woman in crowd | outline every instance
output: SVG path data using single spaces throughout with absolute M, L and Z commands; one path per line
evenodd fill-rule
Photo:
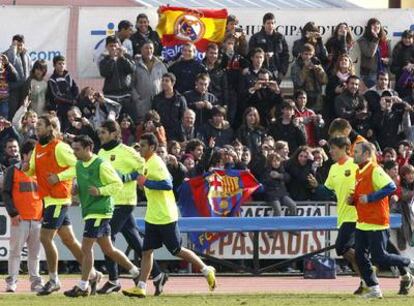
M 332 36 L 328 39 L 325 45 L 328 53 L 328 63 L 325 70 L 329 74 L 331 70 L 335 68 L 336 63 L 339 57 L 344 54 L 349 54 L 350 50 L 354 47 L 355 41 L 352 35 L 351 29 L 349 28 L 347 23 L 343 22 L 337 25 Z
M 260 121 L 260 116 L 257 109 L 254 107 L 248 107 L 245 111 L 243 117 L 243 123 L 236 133 L 236 137 L 244 146 L 248 147 L 253 154 L 260 152 L 260 148 L 264 138 L 266 134 L 264 127 L 261 126 Z
M 382 71 L 387 73 L 391 55 L 391 50 L 390 41 L 387 37 L 384 29 L 379 20 L 375 18 L 371 18 L 368 22 L 363 36 L 358 41 L 361 53 L 360 68 L 360 73 L 361 77 L 364 82 L 366 87 L 370 88 L 376 84 L 377 74 Z

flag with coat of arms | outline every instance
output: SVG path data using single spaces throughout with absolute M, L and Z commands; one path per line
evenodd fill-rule
M 221 43 L 224 38 L 228 13 L 226 9 L 198 9 L 169 6 L 160 6 L 158 10 L 159 16 L 159 21 L 156 29 L 161 39 L 162 45 L 164 46 L 163 55 L 166 60 L 174 58 L 180 51 L 182 45 L 188 42 L 193 42 L 200 53 L 205 52 L 210 43 Z
M 231 170 L 216 170 L 197 177 L 192 178 L 182 184 L 180 188 L 179 201 L 178 205 L 180 209 L 182 217 L 228 217 L 237 216 L 240 211 L 240 206 L 261 186 L 249 170 Z M 196 232 L 189 235 L 197 250 L 203 251 L 209 247 L 212 242 L 218 239 L 222 235 L 219 233 L 212 233 Z

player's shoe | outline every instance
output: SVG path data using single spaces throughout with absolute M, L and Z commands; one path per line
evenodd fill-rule
M 410 290 L 414 283 L 414 281 L 413 274 L 412 276 L 409 272 L 407 275 L 403 276 L 402 277 L 400 283 L 400 288 L 398 294 L 401 295 L 408 295 Z
M 17 283 L 16 281 L 11 278 L 13 277 L 8 276 L 8 278 L 7 276 L 5 280 L 6 282 L 6 292 L 10 293 L 14 293 L 16 291 L 17 287 Z
M 162 294 L 165 283 L 168 281 L 168 274 L 161 272 L 161 276 L 159 280 L 153 282 L 155 288 L 155 292 L 154 295 L 157 296 L 161 295 Z
M 77 285 L 75 285 L 72 289 L 64 292 L 64 294 L 65 296 L 74 298 L 77 297 L 86 297 L 90 294 L 89 293 L 88 289 L 84 290 L 83 290 Z
M 368 292 L 362 295 L 363 298 L 370 299 L 382 299 L 383 297 L 381 290 L 379 287 L 380 286 L 376 286 L 368 288 Z
M 109 294 L 113 292 L 117 292 L 121 290 L 121 285 L 117 283 L 116 284 L 109 281 L 107 281 L 101 288 L 96 291 L 99 294 Z
M 103 274 L 101 272 L 97 271 L 96 270 L 95 277 L 89 280 L 90 288 L 91 288 L 90 295 L 96 295 L 97 291 L 97 285 L 99 284 L 103 277 Z
M 360 283 L 359 287 L 355 290 L 353 294 L 356 295 L 362 295 L 368 293 L 369 289 L 368 288 L 364 283 L 363 281 L 360 281 Z
M 61 287 L 60 288 L 60 283 L 57 282 L 53 280 L 49 280 L 37 294 L 38 296 L 42 296 L 49 295 L 54 292 L 59 291 Z
M 213 291 L 216 287 L 216 280 L 215 273 L 216 271 L 214 267 L 210 266 L 207 267 L 209 271 L 206 277 L 209 287 L 210 291 Z
M 145 298 L 146 296 L 146 290 L 138 287 L 133 287 L 128 289 L 122 290 L 122 293 L 127 296 L 132 297 Z

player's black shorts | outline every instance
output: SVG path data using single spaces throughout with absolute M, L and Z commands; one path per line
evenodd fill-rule
M 341 256 L 345 254 L 350 248 L 354 248 L 355 244 L 355 231 L 356 223 L 354 222 L 344 222 L 341 226 L 338 231 L 338 235 L 335 243 L 336 247 L 336 252 L 338 256 Z
M 68 205 L 52 205 L 45 208 L 43 214 L 42 228 L 49 229 L 58 229 L 62 227 L 62 226 L 66 226 L 71 225 L 71 223 L 67 214 L 68 210 Z
M 83 237 L 88 238 L 100 238 L 106 236 L 110 236 L 111 234 L 110 219 L 86 219 L 85 222 Z
M 176 221 L 168 224 L 160 225 L 152 224 L 145 222 L 145 233 L 143 247 L 143 251 L 149 250 L 156 249 L 160 248 L 164 244 L 171 254 L 174 255 L 178 254 L 181 250 L 182 242 L 180 232 Z

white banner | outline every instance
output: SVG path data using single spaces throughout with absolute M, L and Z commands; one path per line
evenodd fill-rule
M 12 41 L 12 37 L 16 34 L 23 34 L 25 38 L 25 43 L 31 58 L 33 62 L 39 59 L 47 60 L 49 68 L 48 72 L 51 73 L 53 69 L 53 57 L 57 55 L 66 55 L 69 23 L 70 10 L 68 7 L 16 6 L 2 6 L 0 9 L 0 18 L 2 26 L 0 38 L 0 51 L 3 52 L 9 48 Z
M 328 238 L 325 231 L 301 231 L 297 235 L 287 232 L 259 232 L 259 259 L 285 259 L 299 256 L 324 248 L 329 239 Z M 215 257 L 229 259 L 253 259 L 253 233 L 240 232 L 238 233 L 230 233 L 213 243 L 208 251 L 209 254 Z M 324 204 L 298 204 L 297 212 L 299 216 L 324 216 L 329 215 L 329 210 L 332 215 L 336 207 L 330 206 L 328 207 Z M 241 215 L 243 217 L 269 217 L 273 215 L 273 209 L 270 207 L 243 205 Z
M 352 29 L 354 38 L 358 39 L 364 32 L 364 28 L 369 18 L 376 17 L 381 21 L 394 45 L 400 38 L 401 32 L 407 29 L 414 28 L 414 10 L 408 9 L 367 10 L 363 9 L 309 9 L 305 10 L 272 10 L 276 18 L 277 30 L 285 36 L 291 51 L 294 41 L 301 37 L 300 28 L 309 21 L 315 21 L 320 28 L 325 42 L 330 37 L 338 23 L 346 21 Z M 94 50 L 98 48 L 99 43 L 103 43 L 106 35 L 113 34 L 119 21 L 123 19 L 129 20 L 135 24 L 135 20 L 138 13 L 146 13 L 149 17 L 151 25 L 154 29 L 158 21 L 157 8 L 141 8 L 133 9 L 120 7 L 115 10 L 111 8 L 81 8 L 79 16 L 78 59 L 78 69 L 80 78 L 99 77 L 97 66 L 93 61 L 94 55 Z M 240 24 L 246 31 L 248 36 L 260 30 L 262 23 L 262 16 L 270 10 L 265 9 L 243 8 L 230 8 L 228 14 L 234 14 L 239 18 Z M 359 51 L 357 45 L 352 52 L 353 59 L 357 60 Z
M 128 20 L 135 25 L 136 18 L 138 14 L 143 13 L 147 14 L 150 20 L 150 24 L 154 29 L 158 19 L 156 9 L 154 8 L 143 8 L 139 7 L 135 8 L 127 7 L 121 7 L 117 8 L 113 7 L 101 7 L 97 8 L 91 7 L 81 7 L 79 13 L 78 42 L 78 72 L 80 78 L 91 78 L 100 77 L 97 64 L 94 61 L 94 57 L 105 48 L 105 38 L 110 35 L 114 35 L 117 30 L 118 23 L 122 20 Z

